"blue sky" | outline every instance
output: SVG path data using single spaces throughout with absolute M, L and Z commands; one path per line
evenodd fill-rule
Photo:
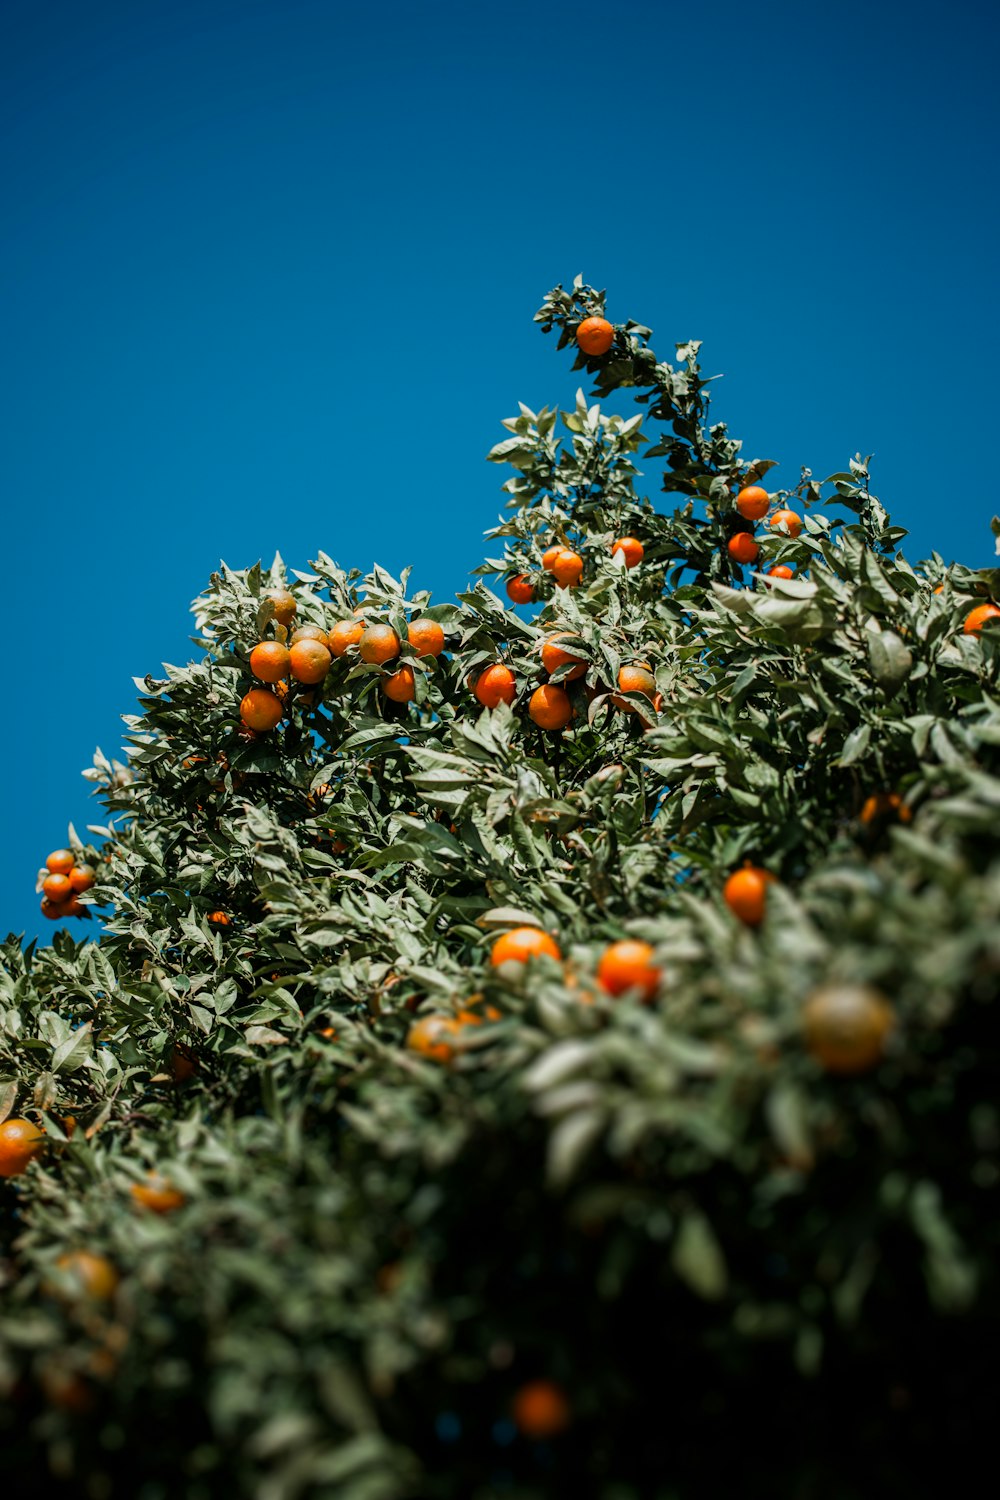
M 874 487 L 910 535 L 905 552 L 990 564 L 989 518 L 1000 507 L 988 457 L 997 401 L 995 6 L 839 5 L 617 3 L 352 6 L 299 0 L 6 1 L 0 9 L 0 401 L 0 493 L 13 552 L 7 551 L 8 654 L 17 640 L 27 658 L 6 676 L 0 931 L 39 931 L 33 876 L 46 851 L 101 814 L 78 774 L 98 744 L 114 753 L 136 693 L 131 678 L 188 656 L 189 602 L 221 558 L 239 567 L 276 552 L 300 568 L 322 547 L 344 565 L 414 565 L 414 582 L 449 597 L 484 554 L 481 533 L 498 515 L 502 473 L 482 460 L 517 401 L 572 404 L 576 378 L 530 321 L 546 288 L 579 272 L 610 291 L 609 315 L 650 323 L 658 349 L 698 336 L 711 371 L 723 371 L 715 406 L 752 455 L 782 460 L 773 482 L 795 482 L 801 463 L 823 476 L 857 450 L 874 453 Z

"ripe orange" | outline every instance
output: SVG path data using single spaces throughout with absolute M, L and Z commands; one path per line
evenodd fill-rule
M 364 633 L 365 627 L 363 620 L 356 619 L 342 620 L 336 622 L 329 633 L 327 642 L 328 648 L 334 657 L 342 657 L 350 646 L 356 646 Z
M 659 707 L 655 700 L 661 696 L 656 691 L 655 680 L 647 663 L 624 664 L 618 671 L 618 687 L 622 692 L 641 693 L 655 702 L 653 706 Z M 633 711 L 633 706 L 628 700 L 617 695 L 612 695 L 612 701 L 616 707 L 629 712 Z
M 291 644 L 295 645 L 298 641 L 309 639 L 315 640 L 326 646 L 328 639 L 328 632 L 320 626 L 313 624 L 306 624 L 296 628 L 291 637 Z
M 252 689 L 242 698 L 240 706 L 241 718 L 245 727 L 255 732 L 267 732 L 274 728 L 282 717 L 282 704 L 276 694 L 266 689 Z
M 801 517 L 796 513 L 788 509 L 780 509 L 771 517 L 770 526 L 772 530 L 779 530 L 783 524 L 791 537 L 798 537 L 801 532 L 803 523 Z
M 568 1400 L 560 1387 L 549 1380 L 535 1380 L 520 1387 L 513 1398 L 512 1411 L 514 1422 L 519 1432 L 529 1439 L 542 1441 L 558 1435 L 570 1425 L 571 1411 Z
M 69 876 L 62 874 L 50 874 L 43 880 L 43 891 L 46 898 L 54 904 L 60 904 L 68 901 L 73 893 L 71 882 Z
M 963 633 L 978 635 L 983 627 L 988 621 L 1000 618 L 1000 609 L 994 603 L 985 603 L 972 609 L 966 617 L 963 626 Z
M 34 1158 L 44 1149 L 45 1143 L 44 1133 L 37 1125 L 23 1118 L 11 1118 L 0 1124 L 0 1177 L 14 1177 L 22 1174 Z
M 615 335 L 613 325 L 603 317 L 591 316 L 582 321 L 577 328 L 576 337 L 578 345 L 583 352 L 593 357 L 603 355 L 612 347 Z
M 490 709 L 496 708 L 500 703 L 512 704 L 516 694 L 516 686 L 514 677 L 509 668 L 502 664 L 496 664 L 486 668 L 477 678 L 474 689 L 475 696 L 481 704 Z
M 436 1061 L 443 1062 L 451 1061 L 456 1051 L 455 1040 L 463 1024 L 455 1017 L 437 1014 L 420 1017 L 411 1027 L 407 1035 L 406 1044 L 408 1048 Z
M 597 966 L 597 978 L 602 988 L 612 995 L 619 996 L 632 989 L 638 989 L 647 1002 L 654 997 L 661 981 L 662 971 L 651 962 L 654 950 L 650 943 L 634 940 L 621 940 L 610 945 L 605 951 Z
M 572 587 L 578 584 L 582 576 L 584 565 L 582 557 L 571 549 L 565 548 L 560 550 L 552 563 L 550 570 L 560 587 Z
M 559 631 L 548 636 L 542 644 L 540 653 L 543 666 L 550 675 L 560 667 L 572 663 L 577 663 L 563 680 L 568 681 L 578 680 L 586 673 L 587 662 L 571 651 L 565 649 L 556 644 L 561 639 L 572 638 L 573 632 Z
M 160 1174 L 150 1171 L 145 1181 L 131 1184 L 130 1191 L 134 1202 L 139 1206 L 159 1214 L 166 1214 L 184 1206 L 185 1196 Z
M 543 569 L 551 572 L 556 559 L 562 551 L 567 550 L 559 542 L 548 547 L 542 556 L 541 560 Z
M 71 886 L 74 893 L 79 894 L 89 890 L 96 882 L 96 873 L 92 867 L 84 864 L 74 867 L 69 876 Z
M 172 1050 L 169 1061 L 170 1072 L 175 1083 L 179 1084 L 187 1081 L 195 1072 L 197 1065 L 195 1056 L 188 1047 L 178 1044 Z
M 70 914 L 67 909 L 69 903 L 53 903 L 44 897 L 39 907 L 43 915 L 49 920 L 61 920 Z
M 293 643 L 289 653 L 289 669 L 292 677 L 297 681 L 307 684 L 315 684 L 321 682 L 326 675 L 331 665 L 331 655 L 326 645 L 313 638 L 306 638 Z
M 736 507 L 742 517 L 748 520 L 757 520 L 762 518 L 767 512 L 770 502 L 767 492 L 760 486 L 751 485 L 744 488 L 739 492 L 736 498 Z
M 568 695 L 562 687 L 556 684 L 546 683 L 536 688 L 529 701 L 529 716 L 540 728 L 550 731 L 561 731 L 570 722 L 574 711 Z
M 767 569 L 767 575 L 786 579 L 794 578 L 794 573 L 792 568 L 786 565 L 780 564 L 776 564 Z
M 734 561 L 740 564 L 752 564 L 757 558 L 759 554 L 759 547 L 751 533 L 746 531 L 737 533 L 730 538 L 727 544 L 727 549 L 730 556 Z
M 65 849 L 58 849 L 49 854 L 45 862 L 47 870 L 54 874 L 69 874 L 75 863 L 75 857 L 71 850 Z
M 767 885 L 775 880 L 775 876 L 765 869 L 748 864 L 728 877 L 723 888 L 723 897 L 730 910 L 747 925 L 756 926 L 762 922 L 766 911 Z
M 375 624 L 366 628 L 359 641 L 359 653 L 363 661 L 370 664 L 382 664 L 396 657 L 399 652 L 400 640 L 395 630 L 387 624 Z
M 413 668 L 405 663 L 394 673 L 382 681 L 382 690 L 391 701 L 402 703 L 411 701 L 415 694 L 415 678 Z
M 611 550 L 613 556 L 621 551 L 624 557 L 626 569 L 630 569 L 638 565 L 644 557 L 644 546 L 637 538 L 630 536 L 624 536 L 613 543 Z
M 208 914 L 207 919 L 210 924 L 217 926 L 224 927 L 230 925 L 232 919 L 225 911 L 219 910 L 214 910 Z
M 445 640 L 443 629 L 438 622 L 427 618 L 420 618 L 410 622 L 407 632 L 407 639 L 421 657 L 436 657 L 444 650 Z
M 250 668 L 255 677 L 264 682 L 277 684 L 286 674 L 289 667 L 289 650 L 278 641 L 264 641 L 254 647 L 249 658 Z
M 519 574 L 507 581 L 506 592 L 513 603 L 525 605 L 533 602 L 535 597 L 535 590 L 528 574 Z
M 496 967 L 508 961 L 524 962 L 529 959 L 544 955 L 559 961 L 562 956 L 559 947 L 549 934 L 537 928 L 526 926 L 510 929 L 495 939 L 491 952 L 491 964 Z
M 297 610 L 297 602 L 292 594 L 286 590 L 275 590 L 265 595 L 274 603 L 274 611 L 273 618 L 280 624 L 286 627 L 290 624 Z
M 865 801 L 859 815 L 860 822 L 867 826 L 878 820 L 896 816 L 900 822 L 909 823 L 913 816 L 911 808 L 903 802 L 901 795 L 897 792 L 887 792 L 883 791 L 869 796 Z
M 889 1002 L 879 991 L 867 984 L 828 984 L 813 992 L 803 1008 L 803 1026 L 806 1046 L 828 1072 L 851 1074 L 866 1071 L 876 1065 L 883 1055 L 886 1041 L 895 1024 L 895 1013 Z
M 113 1264 L 106 1257 L 84 1250 L 77 1250 L 61 1254 L 56 1261 L 57 1268 L 64 1273 L 74 1295 L 96 1301 L 107 1301 L 113 1297 L 119 1282 L 119 1275 Z M 65 1288 L 53 1289 L 57 1295 L 65 1295 Z

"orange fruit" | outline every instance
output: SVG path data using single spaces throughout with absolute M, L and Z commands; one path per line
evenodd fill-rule
M 186 1201 L 184 1195 L 160 1174 L 150 1171 L 145 1181 L 131 1184 L 130 1190 L 133 1200 L 137 1205 L 158 1214 L 167 1214 L 183 1206 Z
M 303 640 L 310 639 L 315 640 L 326 646 L 328 641 L 328 632 L 320 626 L 312 624 L 306 624 L 296 628 L 291 637 L 291 645 Z
M 544 955 L 559 961 L 562 956 L 559 947 L 550 935 L 538 928 L 522 926 L 509 930 L 495 939 L 491 951 L 491 964 L 495 967 L 509 961 L 523 962 Z
M 988 621 L 1000 618 L 1000 609 L 994 603 L 985 603 L 972 609 L 966 617 L 963 626 L 963 633 L 978 635 L 983 627 Z
M 420 618 L 410 622 L 407 632 L 407 639 L 421 657 L 436 657 L 444 650 L 445 638 L 441 625 L 436 621 L 426 618 Z
M 550 731 L 562 730 L 570 722 L 574 711 L 568 695 L 561 686 L 547 683 L 535 689 L 529 700 L 529 716 L 540 728 Z
M 878 820 L 895 816 L 900 821 L 906 823 L 912 821 L 912 809 L 904 803 L 899 793 L 883 791 L 869 796 L 865 801 L 859 815 L 860 822 L 866 826 Z
M 334 657 L 342 657 L 350 646 L 356 646 L 365 632 L 364 621 L 356 618 L 337 621 L 330 631 L 327 640 L 328 648 Z
M 556 559 L 562 551 L 567 550 L 559 542 L 548 547 L 542 556 L 541 562 L 544 570 L 551 572 Z
M 776 879 L 769 871 L 749 864 L 728 876 L 723 888 L 723 897 L 732 912 L 747 925 L 756 926 L 762 922 L 766 911 L 767 885 Z
M 490 709 L 496 708 L 500 703 L 512 704 L 516 694 L 516 686 L 514 677 L 509 668 L 502 664 L 495 664 L 486 668 L 477 678 L 474 689 L 475 696 L 481 704 Z
M 564 548 L 559 551 L 550 568 L 558 586 L 563 587 L 572 587 L 578 584 L 582 576 L 584 565 L 582 557 L 572 549 Z
M 72 885 L 69 876 L 62 874 L 50 874 L 43 880 L 43 893 L 48 900 L 55 904 L 65 903 L 70 899 L 73 893 Z
M 45 1143 L 44 1133 L 37 1125 L 23 1118 L 11 1118 L 0 1124 L 0 1177 L 11 1177 L 21 1175 L 36 1156 L 44 1149 Z
M 61 1254 L 56 1261 L 57 1267 L 71 1283 L 73 1293 L 94 1301 L 106 1301 L 112 1299 L 119 1282 L 119 1276 L 115 1266 L 105 1257 L 82 1249 Z M 56 1295 L 64 1294 L 64 1290 L 60 1288 Z
M 291 647 L 289 654 L 289 668 L 291 675 L 296 681 L 306 684 L 315 684 L 321 682 L 326 675 L 331 665 L 331 654 L 325 644 L 313 638 L 306 638 L 295 642 Z
M 943 593 L 944 589 L 944 584 L 936 585 L 932 591 L 935 595 Z
M 44 897 L 40 905 L 40 909 L 44 917 L 51 921 L 60 920 L 71 914 L 67 910 L 68 903 L 53 903 Z
M 577 663 L 563 680 L 568 681 L 578 680 L 586 673 L 587 663 L 572 652 L 561 647 L 557 643 L 560 639 L 572 638 L 573 633 L 568 631 L 559 631 L 548 636 L 542 644 L 540 653 L 543 667 L 550 675 L 560 667 L 572 663 Z
M 597 977 L 601 987 L 611 995 L 619 996 L 633 989 L 639 990 L 646 1001 L 654 997 L 661 981 L 662 971 L 652 963 L 654 948 L 647 942 L 626 939 L 611 944 L 605 951 L 598 964 Z
M 591 316 L 582 321 L 577 328 L 576 337 L 578 345 L 584 353 L 593 357 L 605 354 L 612 346 L 615 335 L 613 325 L 603 317 Z
M 169 1061 L 169 1067 L 174 1082 L 179 1084 L 187 1081 L 195 1073 L 197 1064 L 196 1058 L 189 1048 L 178 1044 L 172 1050 Z
M 512 1409 L 513 1420 L 519 1432 L 528 1439 L 543 1440 L 559 1435 L 570 1425 L 571 1411 L 568 1400 L 560 1387 L 551 1381 L 539 1379 L 521 1386 L 513 1398 Z
M 757 558 L 759 554 L 759 547 L 751 533 L 743 531 L 737 533 L 730 538 L 727 544 L 727 549 L 730 556 L 734 561 L 740 564 L 752 564 Z
M 530 578 L 527 574 L 519 574 L 507 581 L 506 592 L 513 603 L 524 605 L 533 602 L 535 597 L 535 590 Z
M 826 985 L 814 991 L 805 1004 L 802 1015 L 805 1042 L 808 1049 L 827 1071 L 842 1074 L 860 1073 L 874 1067 L 882 1058 L 886 1041 L 895 1024 L 895 1014 L 891 1005 L 879 991 L 868 985 L 843 983 Z
M 277 641 L 260 642 L 251 652 L 249 662 L 252 674 L 261 681 L 273 684 L 279 682 L 287 673 L 289 666 L 289 650 Z
M 79 894 L 89 890 L 96 882 L 96 873 L 91 866 L 85 864 L 74 867 L 69 876 L 70 884 L 74 893 Z
M 264 687 L 253 687 L 242 698 L 240 704 L 240 717 L 246 727 L 256 733 L 265 733 L 281 720 L 282 714 L 282 699 Z
M 411 1026 L 406 1039 L 406 1047 L 440 1063 L 451 1061 L 456 1051 L 455 1040 L 461 1029 L 461 1022 L 455 1017 L 437 1014 L 422 1016 Z
M 611 550 L 613 556 L 620 552 L 624 555 L 626 569 L 630 569 L 638 565 L 644 557 L 644 546 L 636 537 L 626 536 L 614 541 Z
M 791 537 L 798 537 L 801 532 L 803 523 L 801 517 L 796 513 L 788 509 L 780 509 L 772 516 L 769 524 L 772 530 L 779 530 L 783 524 Z
M 273 618 L 280 624 L 286 627 L 290 624 L 297 610 L 297 603 L 293 595 L 286 590 L 274 590 L 266 595 L 274 604 Z
M 400 640 L 395 630 L 387 624 L 375 624 L 366 628 L 359 641 L 359 653 L 363 661 L 370 664 L 382 664 L 397 657 L 400 647 Z
M 770 502 L 767 492 L 760 486 L 751 485 L 744 488 L 737 495 L 735 504 L 738 511 L 743 518 L 749 520 L 757 520 L 762 518 L 767 512 Z
M 231 924 L 231 917 L 225 912 L 221 910 L 214 910 L 208 914 L 207 919 L 210 924 L 222 927 L 227 926 Z
M 283 710 L 280 699 L 272 692 L 266 689 L 252 689 L 241 699 L 240 710 L 243 726 L 255 732 L 267 732 L 274 728 L 281 719 Z
M 653 700 L 656 691 L 655 680 L 647 663 L 633 663 L 624 665 L 618 671 L 618 687 L 623 692 L 641 693 Z M 632 705 L 615 697 L 614 702 L 619 706 L 630 710 Z
M 654 678 L 647 662 L 625 664 L 618 671 L 618 685 L 622 692 L 641 693 L 652 701 L 658 713 L 662 703 L 662 695 L 657 692 Z M 616 694 L 612 696 L 613 705 L 628 712 L 634 711 L 634 705 L 624 698 Z M 647 724 L 646 720 L 640 715 L 641 722 Z
M 767 568 L 767 575 L 787 579 L 793 578 L 794 574 L 793 569 L 787 565 L 777 564 Z
M 391 701 L 402 703 L 411 701 L 415 694 L 415 678 L 413 668 L 407 664 L 403 664 L 395 673 L 382 680 L 382 690 Z
M 49 854 L 45 862 L 47 869 L 50 873 L 68 875 L 74 866 L 75 858 L 73 852 L 67 849 L 58 849 Z

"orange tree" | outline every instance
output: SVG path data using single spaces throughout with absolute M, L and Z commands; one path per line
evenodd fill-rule
M 548 294 L 536 320 L 570 349 L 599 401 L 629 390 L 642 409 L 626 419 L 579 395 L 571 411 L 521 409 L 490 459 L 509 465 L 507 515 L 476 587 L 441 605 L 378 568 L 362 579 L 321 553 L 309 572 L 221 570 L 196 604 L 198 659 L 146 680 L 123 765 L 99 757 L 89 773 L 108 812 L 100 848 L 57 850 L 39 882 L 84 863 L 98 873 L 72 910 L 105 907 L 99 941 L 63 930 L 39 952 L 8 940 L 0 982 L 0 1424 L 11 1491 L 48 1482 L 88 1496 L 435 1497 L 695 1497 L 912 1494 L 943 1443 L 967 1445 L 986 1424 L 1000 1244 L 997 977 L 1000 967 L 997 575 L 905 560 L 860 456 L 842 473 L 775 491 L 710 411 L 696 343 L 660 360 L 639 323 L 609 323 L 602 294 L 578 282 Z M 666 505 L 639 495 L 639 456 L 664 460 Z

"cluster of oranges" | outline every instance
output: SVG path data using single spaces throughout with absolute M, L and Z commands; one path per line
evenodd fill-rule
M 625 939 L 610 944 L 601 956 L 596 969 L 597 984 L 605 993 L 617 997 L 633 991 L 648 1002 L 655 997 L 662 978 L 661 970 L 653 963 L 654 949 L 649 943 Z M 463 1034 L 468 1027 L 500 1019 L 500 1013 L 492 1006 L 482 1006 L 480 996 L 473 996 L 456 1015 L 430 1014 L 420 1017 L 410 1029 L 407 1038 L 408 1048 L 434 1061 L 450 1062 L 462 1046 Z M 512 928 L 495 938 L 490 953 L 490 965 L 503 976 L 512 977 L 520 965 L 543 958 L 562 964 L 564 955 L 552 935 L 539 928 L 525 925 Z
M 761 486 L 751 485 L 740 490 L 736 498 L 736 509 L 745 521 L 754 522 L 766 516 L 771 504 L 770 496 Z M 752 529 L 741 529 L 729 538 L 727 549 L 731 560 L 742 565 L 752 565 L 758 558 L 760 550 Z M 795 512 L 786 508 L 778 508 L 771 517 L 769 524 L 771 529 L 795 538 L 800 535 L 803 523 L 801 517 Z M 788 578 L 794 576 L 788 565 L 776 564 L 768 570 L 769 575 Z
M 534 689 L 528 701 L 528 715 L 539 728 L 554 732 L 565 729 L 575 713 L 570 697 L 561 683 L 547 682 Z M 513 705 L 517 692 L 516 678 L 510 668 L 500 662 L 485 668 L 472 683 L 474 695 L 483 706 L 492 709 L 503 703 Z M 550 677 L 561 668 L 569 666 L 561 681 L 574 681 L 584 676 L 587 666 L 585 659 L 559 643 L 572 635 L 565 630 L 549 633 L 540 648 L 542 665 Z M 618 693 L 640 693 L 649 698 L 658 712 L 662 704 L 649 663 L 643 661 L 621 666 L 617 679 Z M 616 707 L 630 712 L 634 706 L 626 699 L 614 693 L 612 700 Z
M 47 872 L 42 881 L 43 898 L 41 904 L 42 915 L 51 920 L 56 920 L 83 915 L 85 908 L 78 898 L 95 884 L 96 874 L 93 867 L 85 863 L 77 863 L 76 856 L 71 850 L 63 848 L 51 852 L 45 862 Z
M 882 1060 L 886 1042 L 895 1026 L 895 1013 L 886 998 L 870 986 L 843 983 L 828 985 L 814 991 L 803 1008 L 802 1027 L 806 1047 L 828 1072 L 852 1074 L 868 1070 Z M 613 998 L 632 994 L 649 1004 L 659 992 L 663 976 L 651 944 L 637 939 L 623 939 L 609 944 L 596 964 L 596 985 Z M 465 1029 L 500 1019 L 499 1012 L 476 995 L 456 1014 L 431 1013 L 416 1020 L 407 1035 L 407 1047 L 430 1060 L 449 1064 L 462 1049 Z M 542 958 L 562 964 L 563 956 L 556 939 L 540 928 L 520 925 L 503 933 L 493 941 L 489 962 L 501 974 L 511 978 L 519 965 Z M 765 869 L 748 864 L 728 877 L 722 894 L 731 911 L 748 926 L 758 927 L 764 919 L 768 886 L 777 878 Z M 576 980 L 567 973 L 567 983 L 575 986 Z M 593 999 L 583 991 L 580 998 Z
M 261 640 L 250 653 L 249 664 L 254 676 L 267 687 L 252 687 L 241 700 L 240 711 L 244 732 L 259 735 L 275 728 L 283 716 L 289 678 L 311 687 L 323 681 L 334 660 L 354 651 L 360 661 L 385 668 L 399 657 L 403 642 L 393 626 L 383 623 L 366 624 L 360 608 L 352 618 L 337 621 L 329 631 L 318 625 L 304 625 L 293 631 L 287 645 L 278 639 Z M 533 722 L 545 731 L 558 732 L 568 725 L 575 712 L 563 685 L 549 682 L 534 689 L 527 709 Z M 477 700 L 487 709 L 513 703 L 517 695 L 516 677 L 507 665 L 495 662 L 478 673 L 469 683 Z M 578 680 L 586 672 L 587 661 L 556 643 L 570 633 L 554 631 L 541 645 L 542 664 L 550 676 L 566 664 L 573 668 L 563 676 L 566 681 Z M 421 618 L 409 622 L 405 638 L 409 647 L 421 658 L 436 658 L 445 648 L 444 630 L 436 620 Z M 618 693 L 642 693 L 659 709 L 662 702 L 648 661 L 624 665 L 618 672 Z M 383 675 L 381 689 L 392 702 L 407 703 L 415 696 L 415 669 L 405 661 Z M 581 575 L 584 561 L 570 549 L 554 545 L 544 554 L 543 564 L 567 582 Z M 633 537 L 622 537 L 613 544 L 612 553 L 621 552 L 627 568 L 635 567 L 645 554 L 641 541 Z M 271 596 L 275 603 L 274 618 L 285 631 L 294 619 L 296 601 L 290 593 Z M 526 603 L 535 593 L 528 575 L 519 575 L 507 586 L 511 597 Z M 611 699 L 617 707 L 630 712 L 635 706 L 617 694 Z
M 13 1117 L 0 1122 L 0 1178 L 20 1177 L 45 1149 L 48 1143 L 45 1131 L 40 1126 L 25 1118 Z M 181 1192 L 159 1174 L 151 1171 L 144 1180 L 130 1185 L 130 1195 L 137 1206 L 161 1214 L 170 1212 L 182 1206 L 186 1200 Z M 76 1121 L 69 1116 L 63 1123 L 67 1136 L 72 1136 L 76 1127 Z
M 572 588 L 578 585 L 583 575 L 584 561 L 580 554 L 571 547 L 556 542 L 545 550 L 541 559 L 543 570 L 552 575 L 558 588 Z M 643 559 L 645 552 L 644 544 L 635 536 L 622 536 L 612 543 L 610 550 L 613 557 L 621 556 L 625 567 L 629 569 L 636 567 Z M 529 574 L 519 573 L 507 581 L 506 592 L 513 603 L 523 605 L 532 603 L 536 597 L 536 585 Z
M 243 728 L 254 733 L 264 733 L 276 727 L 282 717 L 289 678 L 303 685 L 316 686 L 324 680 L 335 659 L 355 652 L 360 662 L 383 667 L 399 658 L 403 642 L 395 629 L 387 623 L 366 624 L 359 610 L 354 617 L 337 621 L 328 632 L 321 625 L 307 624 L 293 630 L 287 645 L 278 638 L 260 641 L 250 653 L 250 668 L 257 680 L 269 686 L 251 688 L 243 697 L 240 707 Z M 418 657 L 435 658 L 444 650 L 445 638 L 441 624 L 427 617 L 410 621 L 405 640 Z M 393 702 L 406 703 L 415 697 L 414 668 L 404 661 L 381 678 L 382 692 Z M 297 606 L 294 596 L 289 593 L 272 594 L 275 620 L 284 633 L 292 624 Z
M 826 1071 L 842 1074 L 858 1074 L 875 1066 L 882 1059 L 886 1043 L 895 1025 L 895 1013 L 886 998 L 870 986 L 846 983 L 825 986 L 813 992 L 803 1009 L 802 1024 L 806 1047 Z M 777 881 L 772 872 L 748 862 L 730 875 L 723 886 L 723 898 L 728 907 L 745 925 L 755 928 L 761 925 L 766 914 L 768 887 Z M 913 815 L 898 793 L 878 793 L 868 799 L 859 817 L 864 824 L 885 815 L 894 815 L 904 823 Z

